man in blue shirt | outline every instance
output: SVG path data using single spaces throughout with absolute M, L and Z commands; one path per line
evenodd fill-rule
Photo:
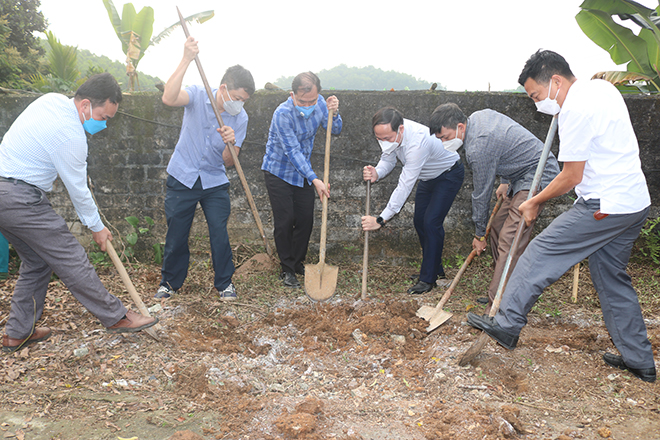
M 158 319 L 145 317 L 125 308 L 121 301 L 106 290 L 92 266 L 84 249 L 71 233 L 65 220 L 54 211 L 47 196 L 59 174 L 81 222 L 91 230 L 94 241 L 105 251 L 107 240 L 112 240 L 112 235 L 102 222 L 87 183 L 87 138 L 85 133 L 94 134 L 106 127 L 106 121 L 114 116 L 122 99 L 121 89 L 111 74 L 104 73 L 93 76 L 80 87 L 72 99 L 60 94 L 50 93 L 39 98 L 29 105 L 14 122 L 3 138 L 0 148 L 0 232 L 13 246 L 21 260 L 20 274 L 15 287 L 3 338 L 3 352 L 14 352 L 27 345 L 45 340 L 52 334 L 50 328 L 35 326 L 43 313 L 45 300 L 52 273 L 56 273 L 79 302 L 97 318 L 110 332 L 134 332 L 154 325 Z
M 162 100 L 165 105 L 185 108 L 180 136 L 167 169 L 168 175 L 165 202 L 165 211 L 168 228 L 164 252 L 161 283 L 155 298 L 168 298 L 182 286 L 187 275 L 190 254 L 188 244 L 189 233 L 198 203 L 202 206 L 208 225 L 213 265 L 215 272 L 214 285 L 223 301 L 236 299 L 236 290 L 232 282 L 234 268 L 227 227 L 231 208 L 228 190 L 230 184 L 226 174 L 226 166 L 233 166 L 233 159 L 225 144 L 235 143 L 237 155 L 246 134 L 248 117 L 242 105 L 256 90 L 251 72 L 238 65 L 228 68 L 218 89 L 213 90 L 217 106 L 225 125 L 220 128 L 206 91 L 203 86 L 193 86 L 182 89 L 183 78 L 188 67 L 199 51 L 197 43 L 192 36 L 185 41 L 183 58 L 165 86 Z
M 274 237 L 282 269 L 281 278 L 285 286 L 297 288 L 301 285 L 294 274 L 304 274 L 303 262 L 306 256 L 310 237 L 313 227 L 314 189 L 320 197 L 329 197 L 329 190 L 312 169 L 310 159 L 317 130 L 321 126 L 327 129 L 328 111 L 333 111 L 331 132 L 338 135 L 342 128 L 342 120 L 338 113 L 339 100 L 334 95 L 329 97 L 327 101 L 319 94 L 321 87 L 319 78 L 313 72 L 305 72 L 296 76 L 292 83 L 292 91 L 288 100 L 278 106 L 272 119 L 262 167 L 273 213 Z

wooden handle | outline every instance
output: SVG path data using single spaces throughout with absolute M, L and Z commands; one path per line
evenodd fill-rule
M 573 303 L 577 303 L 578 288 L 579 284 L 580 263 L 578 262 L 574 267 L 574 275 L 573 284 L 572 297 L 572 301 Z
M 366 301 L 367 297 L 367 283 L 368 261 L 368 247 L 369 231 L 364 231 L 364 241 L 363 264 L 363 269 L 362 286 L 361 299 Z M 367 179 L 366 196 L 366 204 L 365 215 L 368 216 L 370 215 L 370 191 L 371 181 Z
M 146 317 L 150 317 L 150 314 L 140 297 L 131 280 L 124 266 L 114 248 L 110 240 L 106 240 L 106 249 L 125 286 L 131 297 L 142 315 Z
M 320 243 L 320 248 L 319 265 L 321 273 L 323 273 L 323 267 L 325 263 L 326 250 L 327 228 L 328 198 L 324 194 L 322 201 L 322 221 Z M 333 111 L 329 109 L 328 116 L 325 150 L 324 171 L 324 183 L 327 189 L 329 182 L 330 149 Z

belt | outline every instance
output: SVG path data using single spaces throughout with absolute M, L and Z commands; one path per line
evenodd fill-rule
M 451 166 L 451 167 L 442 173 L 440 174 L 443 175 L 452 171 L 462 164 L 462 162 L 460 158 Z
M 13 178 L 8 178 L 0 176 L 0 182 L 8 182 L 18 184 L 22 184 L 30 186 L 35 186 L 22 180 Z

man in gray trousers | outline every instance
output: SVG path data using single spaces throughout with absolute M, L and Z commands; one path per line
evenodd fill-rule
M 655 382 L 656 370 L 651 347 L 636 293 L 626 269 L 633 245 L 649 213 L 650 197 L 640 162 L 638 144 L 625 103 L 619 91 L 611 83 L 601 80 L 576 80 L 563 56 L 551 51 L 537 51 L 527 62 L 518 80 L 541 112 L 558 116 L 560 144 L 558 159 L 564 163 L 563 171 L 542 191 L 519 207 L 527 224 L 535 219 L 541 204 L 574 188 L 578 198 L 573 207 L 556 219 L 531 242 L 519 260 L 503 293 L 501 307 L 495 318 L 468 313 L 468 321 L 472 326 L 481 329 L 506 348 L 515 349 L 521 329 L 527 322 L 527 315 L 544 289 L 577 263 L 588 256 L 591 278 L 599 296 L 605 324 L 620 355 L 605 353 L 603 359 L 608 365 L 628 371 L 645 382 Z
M 490 237 L 491 250 L 495 264 L 494 274 L 488 289 L 487 306 L 484 313 L 489 314 L 514 237 L 522 218 L 518 208 L 527 199 L 543 148 L 543 142 L 522 126 L 507 116 L 490 109 L 479 110 L 467 117 L 456 103 L 447 103 L 437 107 L 431 115 L 429 126 L 430 132 L 443 141 L 445 148 L 464 146 L 466 160 L 473 173 L 472 216 L 475 226 L 475 233 L 472 245 L 479 256 L 486 248 L 485 235 L 495 181 L 499 176 L 500 184 L 496 192 L 497 196 L 505 198 L 502 205 L 492 222 Z M 517 244 L 511 264 L 512 269 L 529 243 L 535 220 L 525 227 Z M 560 173 L 556 158 L 550 152 L 542 177 L 541 188 L 545 187 Z
M 52 272 L 56 273 L 76 298 L 111 332 L 134 332 L 154 325 L 158 319 L 145 317 L 125 308 L 119 299 L 109 293 L 101 283 L 83 248 L 69 230 L 65 221 L 53 209 L 47 197 L 58 174 L 66 187 L 81 222 L 91 229 L 94 241 L 105 251 L 107 240 L 112 240 L 112 235 L 102 222 L 87 183 L 87 139 L 85 133 L 94 134 L 106 127 L 106 121 L 114 116 L 122 99 L 121 90 L 115 79 L 108 73 L 91 76 L 77 91 L 74 98 L 54 93 L 44 95 L 29 105 L 14 122 L 3 138 L 0 148 L 0 231 L 13 246 L 21 260 L 20 274 L 16 283 L 3 339 L 3 352 L 13 352 L 27 345 L 48 339 L 51 333 L 49 327 L 35 327 L 43 312 L 48 285 Z

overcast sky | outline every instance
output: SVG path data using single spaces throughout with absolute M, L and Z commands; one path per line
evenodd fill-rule
M 258 89 L 282 76 L 290 76 L 308 70 L 316 72 L 342 64 L 357 67 L 372 65 L 378 68 L 403 72 L 422 80 L 438 83 L 453 91 L 496 91 L 516 88 L 518 75 L 529 56 L 540 48 L 554 50 L 566 58 L 577 78 L 588 78 L 600 70 L 623 70 L 612 62 L 608 54 L 584 35 L 574 19 L 582 1 L 570 0 L 540 1 L 536 0 L 416 0 L 394 1 L 341 0 L 323 1 L 289 0 L 252 0 L 230 1 L 204 0 L 134 0 L 133 4 L 138 12 L 144 6 L 153 6 L 155 13 L 154 36 L 178 20 L 176 5 L 184 16 L 213 9 L 216 17 L 203 24 L 192 24 L 189 31 L 200 43 L 200 59 L 211 86 L 217 86 L 226 68 L 239 63 L 252 72 Z M 41 0 L 41 9 L 53 33 L 63 43 L 123 62 L 125 58 L 101 0 Z M 180 27 L 160 44 L 149 47 L 137 69 L 166 81 L 180 61 L 185 37 Z M 184 80 L 184 84 L 201 83 L 193 62 Z M 658 7 L 657 0 L 637 0 L 648 7 Z M 120 16 L 125 1 L 115 0 L 115 6 Z

